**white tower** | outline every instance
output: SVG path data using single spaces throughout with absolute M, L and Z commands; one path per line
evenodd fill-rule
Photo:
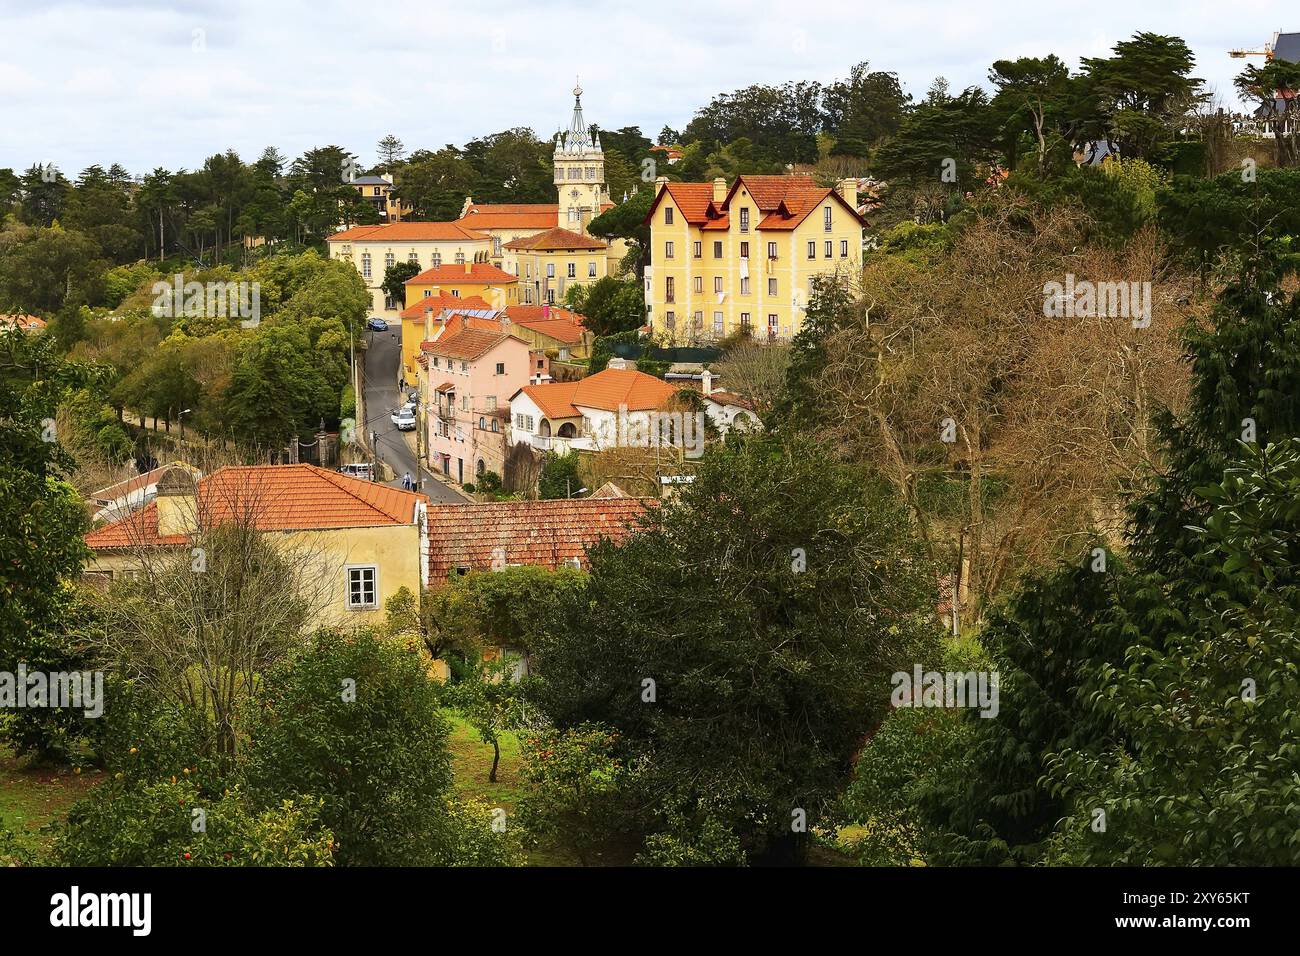
M 575 98 L 573 114 L 568 130 L 561 129 L 557 134 L 554 156 L 554 180 L 557 190 L 559 210 L 558 226 L 577 232 L 585 232 L 587 225 L 593 217 L 600 214 L 601 207 L 610 202 L 604 175 L 603 155 L 598 136 L 589 129 L 584 121 L 580 98 L 583 91 L 578 84 L 573 91 Z

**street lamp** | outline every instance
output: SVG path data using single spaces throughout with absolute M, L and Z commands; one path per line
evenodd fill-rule
M 179 412 L 178 417 L 178 421 L 180 436 L 183 437 L 184 435 L 183 416 L 193 410 L 188 408 L 187 408 Z

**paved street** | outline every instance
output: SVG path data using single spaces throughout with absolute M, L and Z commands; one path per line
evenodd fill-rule
M 401 350 L 400 325 L 392 323 L 388 332 L 366 332 L 370 346 L 365 353 L 365 387 L 364 394 L 367 438 L 372 431 L 376 435 L 374 445 L 377 457 L 392 468 L 395 478 L 386 484 L 400 488 L 402 475 L 408 472 L 422 481 L 419 489 L 434 503 L 462 503 L 465 499 L 422 469 L 417 469 L 416 457 L 407 441 L 389 418 L 401 400 L 396 377 Z

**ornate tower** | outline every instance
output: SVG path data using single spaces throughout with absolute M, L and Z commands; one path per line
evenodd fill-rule
M 583 91 L 579 84 L 574 87 L 575 104 L 569 128 L 557 132 L 554 156 L 554 180 L 557 191 L 559 209 L 558 226 L 577 232 L 584 232 L 591 219 L 600 213 L 602 205 L 610 202 L 604 175 L 603 155 L 598 135 L 589 130 L 584 120 L 580 98 Z

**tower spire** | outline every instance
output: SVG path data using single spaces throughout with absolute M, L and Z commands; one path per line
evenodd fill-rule
M 577 77 L 575 77 L 575 87 L 573 91 L 575 98 L 574 108 L 569 131 L 573 139 L 587 136 L 587 128 L 583 115 L 580 97 L 583 91 Z

